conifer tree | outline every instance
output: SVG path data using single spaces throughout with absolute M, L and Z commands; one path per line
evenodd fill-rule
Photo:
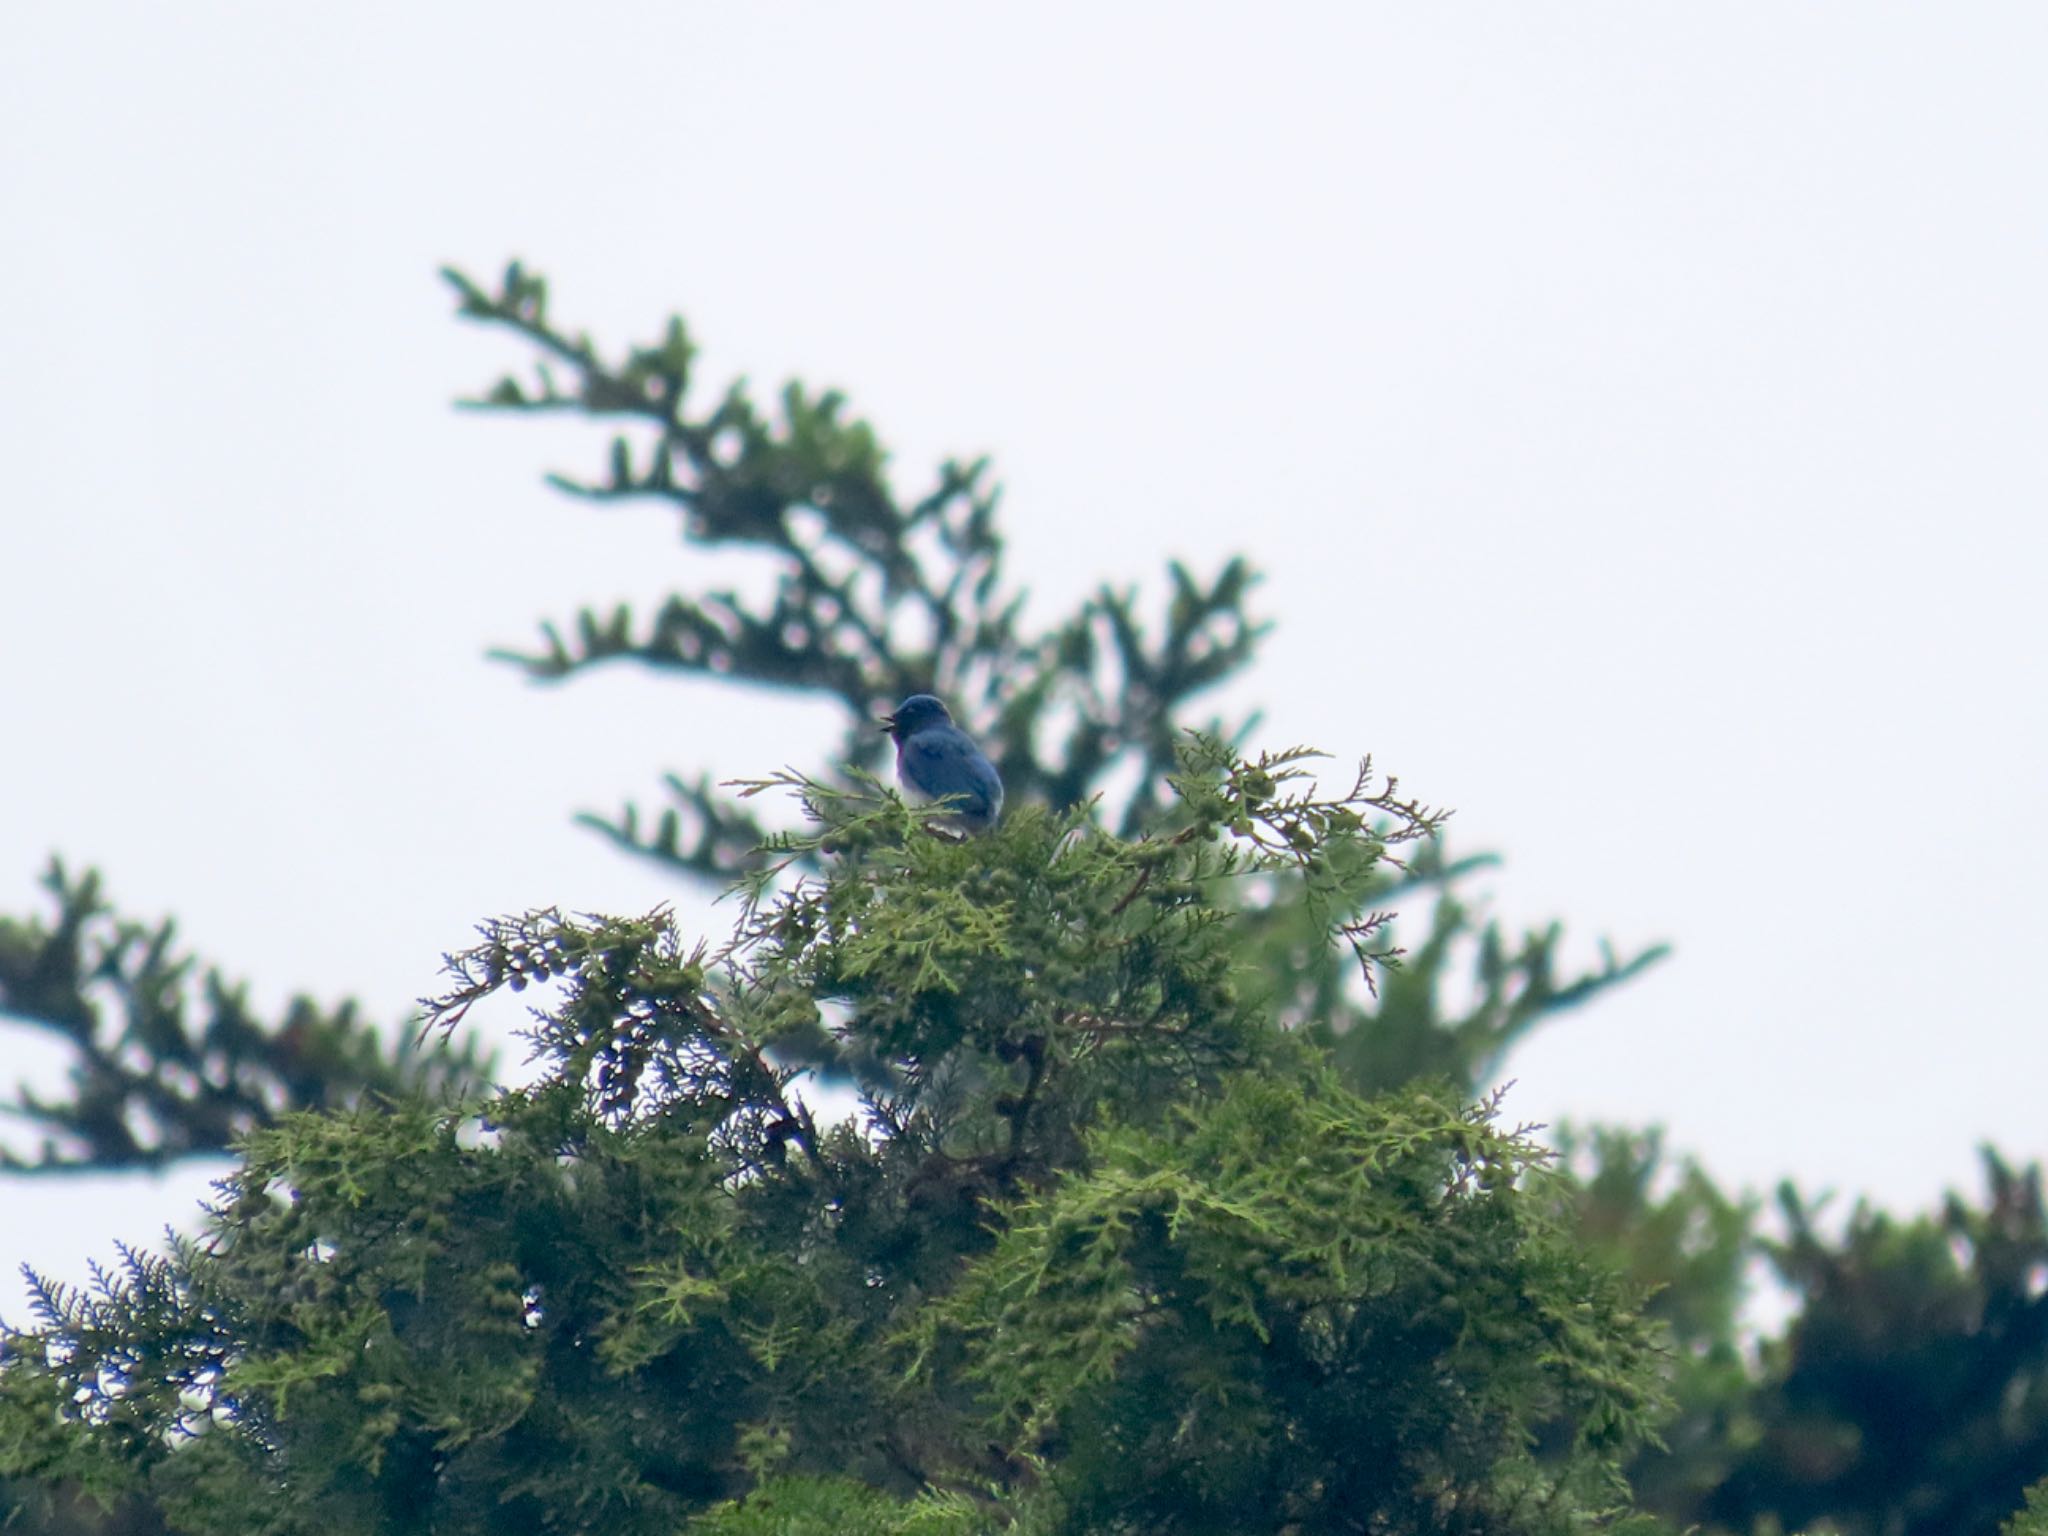
M 1649 1431 L 1659 1391 L 1654 1332 L 1627 1286 L 1573 1243 L 1528 1137 L 1442 1087 L 1362 1097 L 1341 1083 L 1326 1052 L 1238 985 L 1232 925 L 1259 888 L 1302 890 L 1339 946 L 1376 866 L 1434 829 L 1434 814 L 1367 778 L 1321 794 L 1291 752 L 1248 760 L 1201 736 L 1183 746 L 1168 810 L 1136 838 L 1102 829 L 1088 807 L 1022 807 L 988 839 L 948 837 L 892 795 L 784 776 L 813 825 L 769 840 L 738 933 L 717 952 L 685 941 L 666 916 L 593 922 L 543 912 L 488 925 L 429 1014 L 445 1030 L 500 990 L 547 995 L 532 1017 L 540 1080 L 469 1104 L 425 1100 L 289 1115 L 250 1136 L 207 1231 L 81 1291 L 40 1287 L 41 1331 L 12 1339 L 0 1397 L 0 1471 L 137 1501 L 183 1531 L 1203 1530 L 1556 1532 L 1622 1528 L 1619 1460 Z M 834 1120 L 798 1088 L 797 1057 L 851 1082 L 859 1113 Z M 1566 1426 L 1556 1455 L 1530 1454 L 1537 1428 Z
M 1778 1194 L 1788 1236 L 1768 1245 L 1772 1264 L 1800 1298 L 1801 1309 L 1783 1336 L 1770 1342 L 1725 1474 L 1695 1513 L 1710 1529 L 1746 1533 L 1773 1522 L 1789 1530 L 1810 1523 L 1853 1536 L 1988 1536 L 2048 1471 L 2048 1227 L 2038 1166 L 2017 1172 L 1988 1149 L 1984 1155 L 1986 1195 L 1981 1209 L 1952 1194 L 1938 1214 L 1901 1220 L 1859 1203 L 1838 1238 L 1823 1232 L 1816 1207 L 1787 1183 Z
M 1205 582 L 1176 567 L 1156 639 L 1134 592 L 1105 590 L 1053 631 L 1029 635 L 1003 573 L 986 468 L 947 464 L 923 501 L 896 503 L 871 431 L 793 386 L 770 422 L 735 388 L 703 415 L 687 407 L 691 350 L 680 324 L 615 367 L 549 325 L 540 284 L 515 268 L 495 297 L 457 277 L 466 312 L 522 332 L 553 359 L 531 386 L 502 381 L 489 404 L 624 418 L 653 435 L 580 495 L 666 497 L 696 542 L 770 550 L 785 572 L 765 611 L 721 593 L 671 599 L 650 624 L 589 614 L 520 663 L 551 677 L 616 658 L 822 692 L 847 706 L 848 740 L 832 771 L 746 786 L 795 794 L 811 828 L 777 835 L 706 778 L 673 782 L 667 811 L 605 822 L 609 836 L 682 872 L 747 881 L 745 923 L 720 949 L 685 942 L 665 916 L 582 921 L 542 912 L 489 925 L 432 1008 L 430 1041 L 454 1038 L 468 1008 L 502 989 L 553 991 L 533 1020 L 544 1076 L 520 1092 L 483 1090 L 473 1054 L 380 1049 L 346 1011 L 304 1015 L 343 1066 L 315 1084 L 291 1077 L 288 1033 L 260 1029 L 219 979 L 188 1008 L 189 962 L 60 877 L 58 922 L 6 929 L 6 1008 L 73 1041 L 87 1069 L 71 1102 L 25 1106 L 54 1132 L 38 1166 L 120 1165 L 236 1142 L 241 1162 L 205 1231 L 158 1254 L 137 1249 L 85 1291 L 39 1285 L 39 1329 L 11 1337 L 0 1383 L 0 1471 L 22 1489 L 106 1498 L 138 1528 L 328 1530 L 996 1529 L 1583 1530 L 1625 1523 L 1620 1459 L 1643 1438 L 1660 1391 L 1652 1328 L 1627 1284 L 1577 1252 L 1536 1144 L 1468 1095 L 1476 1071 L 1537 1018 L 1644 963 L 1554 983 L 1551 935 L 1481 945 L 1482 999 L 1466 1016 L 1438 1018 L 1430 982 L 1470 923 L 1448 902 L 1414 988 L 1377 1003 L 1364 980 L 1394 957 L 1382 898 L 1449 885 L 1475 868 L 1435 857 L 1436 815 L 1364 767 L 1327 794 L 1308 785 L 1302 753 L 1245 754 L 1243 730 L 1181 731 L 1188 700 L 1251 658 L 1247 565 Z M 947 690 L 1000 759 L 1015 810 L 992 838 L 957 842 L 867 778 L 873 709 L 919 686 Z M 269 1072 L 267 1091 L 212 1103 L 230 1046 L 238 1085 Z M 126 1142 L 95 1126 L 142 1105 L 157 1124 Z M 1398 999 L 1377 1055 L 1346 1044 Z M 838 1082 L 859 1113 L 823 1114 L 818 1085 Z M 1136 788 L 1108 807 L 1097 791 L 1122 766 Z M 1268 957 L 1292 959 L 1288 988 L 1257 981 Z
M 599 477 L 550 476 L 560 490 L 590 501 L 650 500 L 679 514 L 684 542 L 707 557 L 739 553 L 775 562 L 775 590 L 764 603 L 720 587 L 707 569 L 645 620 L 622 606 L 543 626 L 539 648 L 494 653 L 539 680 L 568 681 L 605 664 L 796 692 L 840 706 L 844 736 L 816 771 L 829 783 L 881 762 L 873 716 L 915 690 L 941 691 L 1000 764 L 1011 802 L 1067 810 L 1121 781 L 1138 786 L 1107 814 L 1127 834 L 1158 813 L 1183 727 L 1243 742 L 1247 725 L 1194 714 L 1199 695 L 1249 665 L 1267 628 L 1248 608 L 1258 579 L 1248 560 L 1233 559 L 1210 579 L 1173 564 L 1158 595 L 1106 584 L 1064 619 L 1033 629 L 1004 567 L 998 490 L 986 460 L 945 462 L 914 501 L 893 490 L 879 436 L 836 394 L 788 384 L 768 413 L 737 383 L 700 405 L 695 346 L 680 318 L 615 359 L 550 320 L 546 282 L 514 263 L 494 293 L 450 270 L 461 314 L 530 343 L 539 358 L 530 378 L 505 376 L 468 404 L 491 411 L 579 414 L 618 428 Z M 404 1029 L 382 1037 L 354 1007 L 295 998 L 281 1019 L 260 1019 L 225 971 L 177 950 L 173 924 L 124 917 L 110 907 L 99 876 L 51 862 L 51 916 L 0 917 L 0 1017 L 60 1041 L 71 1055 L 70 1091 L 48 1101 L 21 1093 L 4 1108 L 38 1134 L 32 1152 L 0 1148 L 0 1167 L 57 1172 L 151 1166 L 196 1153 L 219 1153 L 287 1108 L 336 1105 L 477 1081 L 485 1065 L 474 1055 L 414 1054 Z M 1341 957 L 1323 953 L 1290 907 L 1246 916 L 1246 941 L 1267 973 L 1290 979 L 1281 1007 L 1294 1024 L 1323 1031 L 1355 1084 L 1369 1088 L 1440 1075 L 1471 1090 L 1528 1029 L 1656 962 L 1661 947 L 1560 976 L 1556 924 L 1516 936 L 1477 920 L 1457 889 L 1492 861 L 1480 855 L 1449 860 L 1431 843 L 1374 889 L 1389 904 L 1439 892 L 1428 930 L 1380 997 L 1360 996 Z M 753 867 L 766 828 L 715 781 L 749 766 L 718 762 L 666 777 L 666 805 L 582 818 L 599 833 L 687 879 L 723 884 Z
M 1442 854 L 1436 815 L 1370 772 L 1311 791 L 1300 755 L 1254 751 L 1255 724 L 1191 715 L 1199 695 L 1257 656 L 1252 567 L 1170 571 L 1161 596 L 1105 586 L 1061 622 L 1035 630 L 1004 571 L 997 495 L 984 462 L 944 464 L 921 499 L 898 499 L 877 438 L 837 397 L 790 386 L 770 413 L 736 385 L 703 407 L 682 322 L 613 361 L 551 321 L 541 280 L 514 266 L 496 292 L 450 273 L 465 315 L 523 337 L 542 361 L 474 402 L 491 410 L 582 413 L 619 427 L 604 475 L 555 482 L 577 497 L 668 505 L 694 550 L 765 554 L 779 576 L 759 603 L 698 578 L 648 616 L 587 610 L 506 659 L 547 680 L 614 663 L 800 691 L 841 706 L 846 735 L 818 772 L 721 788 L 722 762 L 668 780 L 666 806 L 588 819 L 605 837 L 690 879 L 745 882 L 746 920 L 713 950 L 667 919 L 507 918 L 458 957 L 424 1034 L 379 1035 L 346 1004 L 257 1019 L 236 985 L 179 951 L 173 928 L 115 915 L 94 876 L 51 865 L 52 917 L 0 921 L 0 1012 L 72 1049 L 70 1092 L 13 1106 L 42 1136 L 16 1172 L 143 1166 L 233 1146 L 240 1162 L 206 1231 L 161 1253 L 136 1249 L 84 1291 L 41 1285 L 37 1329 L 9 1337 L 0 1374 L 0 1506 L 26 1531 L 1296 1531 L 1661 1530 L 1627 1511 L 1623 1469 L 1675 1529 L 1990 1532 L 2040 1472 L 2039 1184 L 1994 1162 L 1991 1207 L 1902 1228 L 1866 1212 L 1833 1244 L 1789 1201 L 1794 1238 L 1771 1253 L 1809 1303 L 1753 1380 L 1735 1348 L 1735 1309 L 1754 1213 L 1689 1167 L 1667 1180 L 1657 1140 L 1605 1130 L 1564 1148 L 1570 1176 L 1474 1091 L 1529 1028 L 1654 962 L 1657 950 L 1560 977 L 1556 927 L 1509 939 L 1460 893 L 1486 861 Z M 946 693 L 1001 764 L 1015 811 L 992 839 L 955 842 L 879 787 L 874 711 L 930 687 Z M 538 997 L 539 1083 L 496 1091 L 462 1015 L 501 990 Z M 779 835 L 754 809 L 780 793 L 806 808 L 805 829 Z M 1897 1396 L 1941 1405 L 1917 1443 L 1890 1406 Z M 1391 909 L 1428 908 L 1400 953 Z M 1661 1447 L 1647 1437 L 1665 1393 L 1679 1405 Z M 1813 1446 L 1855 1446 L 1814 1476 Z

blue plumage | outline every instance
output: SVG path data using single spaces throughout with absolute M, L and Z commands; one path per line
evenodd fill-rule
M 909 697 L 881 725 L 897 744 L 897 775 L 906 795 L 917 804 L 949 801 L 952 823 L 971 834 L 989 831 L 1001 813 L 1005 793 L 997 770 L 966 733 L 954 725 L 946 705 L 934 696 L 921 694 Z

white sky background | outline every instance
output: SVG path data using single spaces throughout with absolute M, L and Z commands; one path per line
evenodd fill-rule
M 1976 1144 L 2040 1155 L 2044 691 L 2048 358 L 2048 12 L 2028 6 L 1632 4 L 1251 8 L 399 5 L 10 5 L 0 17 L 1 647 L 8 659 L 0 765 L 0 909 L 34 911 L 45 855 L 101 865 L 127 911 L 163 915 L 273 1004 L 300 988 L 398 1019 L 478 918 L 531 905 L 720 913 L 569 825 L 572 810 L 656 797 L 662 769 L 740 774 L 815 762 L 837 735 L 815 705 L 621 672 L 543 691 L 481 656 L 588 602 L 651 598 L 706 579 L 660 508 L 590 511 L 540 487 L 544 468 L 595 469 L 603 438 L 563 424 L 458 417 L 447 405 L 524 354 L 452 319 L 434 267 L 522 258 L 552 278 L 557 317 L 616 347 L 681 308 L 708 347 L 701 378 L 845 385 L 895 449 L 899 489 L 917 492 L 938 456 L 993 451 L 1005 480 L 1013 568 L 1048 619 L 1101 580 L 1156 582 L 1165 559 L 1256 558 L 1276 631 L 1261 665 L 1220 703 L 1267 709 L 1266 742 L 1372 752 L 1416 794 L 1458 807 L 1454 848 L 1508 857 L 1489 887 L 1505 919 L 1679 946 L 1675 960 L 1520 1051 L 1513 1114 L 1652 1123 L 1734 1184 L 1797 1178 L 1909 1209 L 1976 1180 Z M 190 1213 L 210 1167 L 163 1179 L 0 1181 L 0 1260 L 63 1272 Z M 6 1061 L 46 1075 L 55 1055 L 9 1030 Z

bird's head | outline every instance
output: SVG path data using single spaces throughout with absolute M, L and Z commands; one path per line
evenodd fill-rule
M 882 718 L 879 722 L 880 729 L 900 744 L 911 734 L 935 724 L 950 723 L 952 718 L 945 704 L 934 695 L 918 694 L 906 698 L 893 714 Z

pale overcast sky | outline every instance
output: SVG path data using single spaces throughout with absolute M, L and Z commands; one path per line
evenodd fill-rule
M 743 773 L 814 761 L 834 737 L 815 707 L 623 674 L 538 691 L 481 655 L 588 600 L 647 599 L 700 578 L 659 509 L 592 512 L 546 493 L 540 472 L 598 463 L 601 440 L 564 424 L 479 420 L 447 407 L 521 354 L 451 319 L 435 266 L 525 260 L 552 278 L 558 315 L 616 345 L 682 309 L 708 345 L 704 377 L 842 384 L 893 445 L 905 490 L 943 453 L 996 454 L 1016 571 L 1049 616 L 1090 586 L 1250 552 L 1278 627 L 1263 664 L 1223 702 L 1266 708 L 1268 741 L 1373 753 L 1414 792 L 1458 807 L 1455 847 L 1501 851 L 1493 908 L 1508 920 L 1678 945 L 1672 962 L 1517 1054 L 1514 1114 L 1653 1123 L 1732 1184 L 1783 1176 L 1912 1208 L 1975 1179 L 1975 1145 L 2041 1154 L 2044 686 L 2048 463 L 2048 12 L 2034 5 L 1510 3 L 1451 6 L 239 4 L 10 5 L 0 16 L 0 425 L 7 467 L 0 586 L 6 689 L 0 909 L 31 911 L 46 854 L 99 864 L 129 911 L 179 916 L 185 938 L 276 1001 L 301 988 L 398 1019 L 478 918 L 535 904 L 637 910 L 684 893 L 569 825 L 571 811 L 654 794 L 661 770 Z M 0 1181 L 0 1258 L 59 1270 L 189 1216 L 210 1168 L 158 1180 Z M 10 1064 L 47 1072 L 50 1052 L 1 1029 Z

